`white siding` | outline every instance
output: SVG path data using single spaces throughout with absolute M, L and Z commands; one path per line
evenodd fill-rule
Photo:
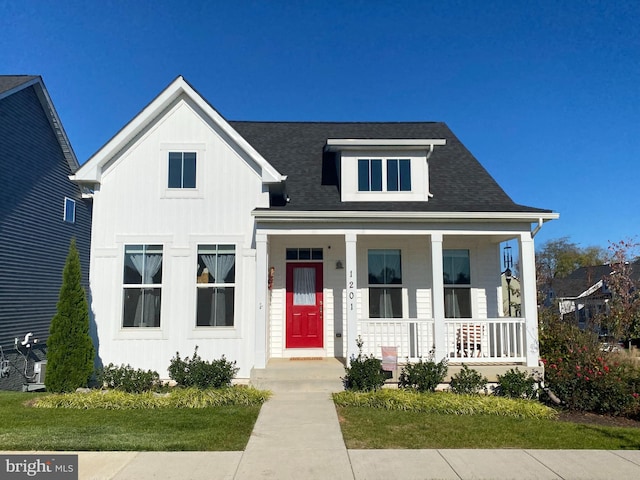
M 94 194 L 91 284 L 94 312 L 98 330 L 99 354 L 103 363 L 129 363 L 135 368 L 156 369 L 164 378 L 171 358 L 178 350 L 182 356 L 190 356 L 197 344 L 202 358 L 218 358 L 223 354 L 240 367 L 239 377 L 248 377 L 253 363 L 254 341 L 255 254 L 253 248 L 253 208 L 268 206 L 268 195 L 263 190 L 259 169 L 238 149 L 229 144 L 217 126 L 203 119 L 189 102 L 183 99 L 178 101 L 112 161 L 104 169 L 101 186 Z M 161 243 L 164 247 L 161 322 L 160 329 L 122 329 L 122 286 L 124 245 Z M 197 244 L 230 243 L 236 246 L 235 324 L 233 328 L 195 328 Z M 167 155 L 168 151 L 197 151 L 197 190 L 178 193 L 176 199 L 167 194 Z

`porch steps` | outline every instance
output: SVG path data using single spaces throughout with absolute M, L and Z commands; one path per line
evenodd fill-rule
M 337 358 L 298 358 L 292 359 L 285 358 L 281 359 L 270 359 L 265 369 L 252 369 L 250 383 L 256 388 L 268 390 L 275 392 L 338 392 L 344 389 L 341 378 L 345 375 L 344 364 Z

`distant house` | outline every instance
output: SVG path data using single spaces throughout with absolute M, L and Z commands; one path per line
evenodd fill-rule
M 554 279 L 552 283 L 552 293 L 561 315 L 565 319 L 576 323 L 582 328 L 592 324 L 598 315 L 607 313 L 607 304 L 611 297 L 611 293 L 607 286 L 607 278 L 615 271 L 610 264 L 599 265 L 579 268 L 563 279 Z M 630 265 L 631 276 L 636 282 L 640 281 L 640 260 Z
M 348 358 L 357 353 L 357 337 L 364 341 L 364 352 L 380 356 L 382 346 L 396 346 L 403 362 L 433 355 L 438 359 L 495 366 L 497 372 L 515 366 L 538 367 L 536 286 L 533 236 L 544 222 L 559 217 L 555 212 L 515 204 L 444 123 L 238 122 L 225 120 L 183 77 L 178 77 L 76 172 L 74 180 L 93 191 L 94 213 L 91 264 L 91 285 L 101 360 L 159 371 L 166 378 L 169 360 L 177 351 L 188 356 L 197 345 L 203 358 L 225 357 L 238 362 L 240 377 L 247 378 L 276 358 Z M 501 243 L 510 240 L 518 242 L 522 311 L 519 317 L 504 317 L 501 283 Z
M 68 178 L 79 166 L 41 76 L 0 76 L 0 357 L 1 369 L 0 389 L 19 389 L 25 382 L 35 380 L 32 361 L 43 358 L 50 322 L 56 310 L 63 269 L 71 238 L 76 238 L 88 287 L 88 276 L 90 241 L 91 205 L 82 195 L 80 187 Z M 16 337 L 22 353 L 32 350 L 25 374 L 25 360 L 16 350 Z M 25 349 L 21 344 L 28 333 L 33 334 L 25 341 L 33 348 Z

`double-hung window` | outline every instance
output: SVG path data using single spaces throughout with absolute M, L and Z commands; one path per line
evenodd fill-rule
M 160 327 L 163 245 L 126 245 L 124 255 L 123 296 L 123 327 Z
M 235 271 L 235 245 L 198 245 L 198 264 L 196 284 L 197 294 L 197 305 L 196 326 L 201 327 L 234 327 Z
M 402 288 L 401 251 L 397 249 L 372 249 L 368 251 L 368 273 L 369 295 L 369 318 L 402 318 Z
M 169 152 L 168 163 L 168 188 L 177 189 L 196 189 L 196 152 Z
M 443 250 L 443 273 L 445 304 L 445 318 L 471 318 L 471 290 L 470 259 L 469 250 L 461 249 L 450 249 L 448 250 Z
M 411 163 L 409 159 L 381 158 L 377 159 L 358 159 L 358 191 L 363 192 L 380 192 L 382 191 L 411 192 Z

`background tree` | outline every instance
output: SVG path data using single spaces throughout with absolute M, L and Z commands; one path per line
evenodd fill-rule
M 604 248 L 596 246 L 580 247 L 575 243 L 570 241 L 568 236 L 556 239 L 550 240 L 542 244 L 536 253 L 536 264 L 537 284 L 539 297 L 544 297 L 554 278 L 564 278 L 580 267 L 584 267 L 604 264 L 607 259 L 607 254 Z M 538 298 L 542 302 L 544 298 Z
M 75 239 L 72 239 L 63 273 L 63 280 L 57 305 L 57 312 L 51 321 L 50 330 L 50 335 L 47 341 L 47 373 L 45 380 L 47 390 L 54 392 L 70 392 L 79 387 L 86 386 L 94 370 L 94 358 L 95 352 L 92 340 L 89 334 L 89 309 L 84 288 L 81 283 L 81 268 L 79 255 L 76 246 Z
M 630 240 L 625 240 L 610 244 L 609 249 L 611 270 L 611 274 L 603 280 L 611 294 L 606 311 L 600 320 L 602 325 L 606 328 L 609 334 L 615 338 L 629 340 L 640 337 L 640 272 L 636 271 L 640 268 L 640 263 L 631 263 L 630 260 L 636 258 L 635 253 L 639 244 Z

